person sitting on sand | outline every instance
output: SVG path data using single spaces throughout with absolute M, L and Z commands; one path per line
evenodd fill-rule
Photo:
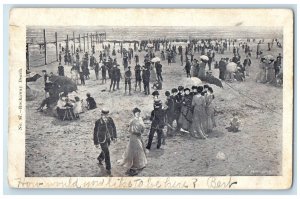
M 158 80 L 153 84 L 153 87 L 151 87 L 155 90 L 162 90 L 162 82 Z
M 90 110 L 97 108 L 97 106 L 95 101 L 93 97 L 91 97 L 90 93 L 88 93 L 86 94 L 87 98 L 86 100 L 87 102 L 87 109 Z
M 230 121 L 230 126 L 228 127 L 227 128 L 228 131 L 231 132 L 237 132 L 239 131 L 240 123 L 240 119 L 239 121 L 238 115 L 239 114 L 235 113 L 234 112 L 233 117 Z

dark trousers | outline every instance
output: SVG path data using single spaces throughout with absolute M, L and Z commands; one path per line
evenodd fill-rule
M 211 68 L 212 60 L 209 60 L 208 62 L 209 70 L 211 70 Z
M 97 159 L 100 161 L 106 160 L 105 161 L 106 169 L 109 170 L 111 170 L 110 154 L 109 149 L 110 141 L 107 141 L 107 142 L 100 144 L 101 148 L 101 152 Z
M 136 80 L 135 83 L 135 92 L 138 84 L 140 90 L 141 92 L 141 80 Z
M 116 80 L 113 78 L 111 78 L 110 91 L 113 86 L 113 90 L 115 90 Z
M 157 78 L 159 81 L 163 81 L 162 74 L 161 73 L 157 73 Z
M 95 72 L 96 78 L 97 81 L 99 78 L 99 73 L 97 72 Z
M 129 88 L 129 94 L 131 91 L 131 80 L 129 79 L 125 79 L 125 93 L 127 90 L 127 84 Z
M 150 92 L 149 82 L 144 82 L 144 91 L 147 96 L 148 94 L 149 96 Z
M 189 70 L 186 71 L 187 77 L 187 78 L 190 77 L 191 79 L 191 74 Z
M 163 135 L 162 129 L 159 129 L 158 127 L 158 129 L 151 127 L 148 139 L 148 143 L 146 147 L 146 148 L 150 150 L 151 148 L 152 143 L 155 131 L 156 133 L 157 131 L 157 140 L 158 138 L 157 145 L 157 149 L 159 149 L 161 145 L 162 137 L 162 133 Z

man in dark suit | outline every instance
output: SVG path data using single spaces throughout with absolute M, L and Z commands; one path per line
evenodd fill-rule
M 162 64 L 161 66 L 160 62 L 157 62 L 155 65 L 156 70 L 157 78 L 159 81 L 163 81 L 162 74 Z
M 116 141 L 117 139 L 117 135 L 116 128 L 114 122 L 112 118 L 108 116 L 109 111 L 108 110 L 104 108 L 101 112 L 101 118 L 96 121 L 95 124 L 93 137 L 94 139 L 94 144 L 96 148 L 101 148 L 101 152 L 97 159 L 99 161 L 99 165 L 102 165 L 102 161 L 105 160 L 106 170 L 109 175 L 111 175 L 111 166 L 109 148 L 111 141 Z
M 147 143 L 146 149 L 150 150 L 151 148 L 152 143 L 155 131 L 156 132 L 157 132 L 158 141 L 157 142 L 157 149 L 160 149 L 161 145 L 163 130 L 165 123 L 165 112 L 162 108 L 162 103 L 159 99 L 155 99 L 154 104 L 154 109 L 151 113 L 151 115 L 150 120 L 152 121 L 148 141 L 148 145 Z
M 144 89 L 145 95 L 149 95 L 150 93 L 150 86 L 149 88 L 150 80 L 150 72 L 149 68 L 145 67 L 147 68 L 143 69 L 142 77 L 143 79 Z

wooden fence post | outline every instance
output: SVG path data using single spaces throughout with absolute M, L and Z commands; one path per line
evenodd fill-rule
M 45 65 L 47 65 L 47 52 L 46 39 L 45 29 L 43 30 L 44 42 L 44 53 L 45 59 L 44 62 L 45 60 Z
M 79 52 L 81 52 L 81 42 L 80 33 L 79 36 Z
M 75 33 L 73 31 L 73 41 L 74 51 L 74 55 L 76 51 L 75 37 Z
M 84 53 L 85 51 L 85 34 L 83 37 L 84 41 L 83 39 L 84 43 Z
M 89 36 L 87 32 L 87 49 L 89 52 Z
M 55 39 L 56 53 L 56 61 L 58 61 L 58 45 L 57 36 L 57 32 L 55 32 Z
M 30 68 L 29 63 L 29 45 L 30 44 L 26 43 L 26 62 L 27 70 L 31 69 Z

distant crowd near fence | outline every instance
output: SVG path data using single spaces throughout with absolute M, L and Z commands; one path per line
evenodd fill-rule
M 63 36 L 59 37 L 57 32 L 51 35 L 47 34 L 46 37 L 46 29 L 43 29 L 42 34 L 44 35 L 38 35 L 36 36 L 42 39 L 34 42 L 32 38 L 29 42 L 27 39 L 26 46 L 26 64 L 28 71 L 32 67 L 43 66 L 55 62 L 59 60 L 59 53 L 61 52 L 63 57 L 64 53 L 70 52 L 75 54 L 77 47 L 81 53 L 82 52 L 89 51 L 94 45 L 102 42 L 106 40 L 106 32 L 100 32 L 80 34 L 75 35 L 75 31 L 71 37 L 67 34 L 65 39 L 57 40 Z

